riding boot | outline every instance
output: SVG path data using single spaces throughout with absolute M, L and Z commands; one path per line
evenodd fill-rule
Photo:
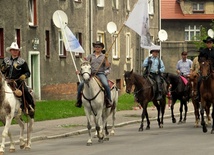
M 111 100 L 107 98 L 106 101 L 106 108 L 109 108 L 113 106 L 111 105 L 113 105 Z
M 75 105 L 76 107 L 81 108 L 82 106 L 82 104 L 81 95 L 78 95 L 76 104 Z

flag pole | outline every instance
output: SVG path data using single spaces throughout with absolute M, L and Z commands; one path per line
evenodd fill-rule
M 57 12 L 60 22 L 62 35 L 65 40 L 65 43 L 68 45 L 68 40 L 64 30 L 63 27 L 62 21 L 60 16 L 58 12 Z M 69 49 L 69 53 L 70 51 L 71 56 L 75 69 L 76 72 L 77 70 L 77 69 L 75 61 L 73 55 L 71 51 L 70 46 L 67 46 Z M 79 82 L 81 82 L 79 74 L 76 74 Z M 66 24 L 65 26 L 67 26 Z

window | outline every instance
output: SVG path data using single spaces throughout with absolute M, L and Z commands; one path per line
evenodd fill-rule
M 118 10 L 119 8 L 119 4 L 118 0 L 112 0 L 112 8 Z
M 47 29 L 45 32 L 45 52 L 46 58 L 50 58 L 50 37 L 49 32 Z
M 204 3 L 193 3 L 193 13 L 204 13 Z
M 100 7 L 104 7 L 104 0 L 97 0 L 97 6 Z
M 83 1 L 81 0 L 74 0 L 74 2 L 82 3 L 81 2 Z
M 0 28 L 0 58 L 4 58 L 4 29 L 2 28 Z
M 20 36 L 21 38 L 20 33 L 20 29 L 15 29 L 15 43 L 16 41 L 19 47 L 20 49 L 21 47 L 21 41 Z M 21 53 L 22 52 L 19 52 L 19 56 Z
M 61 31 L 59 31 L 59 56 L 62 57 L 66 57 L 66 52 L 63 40 Z
M 191 41 L 196 40 L 196 37 L 194 37 L 200 35 L 200 26 L 195 26 L 197 25 L 192 26 L 188 25 L 190 26 L 186 26 L 185 29 L 185 41 Z
M 76 37 L 82 47 L 82 33 L 78 32 L 77 34 L 76 32 Z M 75 52 L 75 57 L 82 57 L 82 53 Z
M 148 0 L 148 11 L 149 15 L 154 15 L 154 4 L 153 0 Z
M 131 1 L 127 0 L 126 8 L 128 12 L 131 11 L 130 6 L 130 2 Z
M 105 43 L 105 38 L 104 40 L 105 36 L 104 38 L 104 32 L 102 31 L 98 31 L 97 34 L 97 40 L 95 41 L 99 41 L 103 43 L 104 45 Z
M 37 13 L 36 0 L 28 0 L 28 9 L 29 13 L 28 14 L 29 18 L 28 16 L 29 20 L 29 24 L 30 26 L 34 26 L 37 25 Z
M 130 33 L 126 33 L 126 56 L 127 60 L 131 59 L 131 52 L 130 54 L 131 50 L 131 34 Z
M 114 34 L 113 37 L 114 43 L 112 47 L 112 53 L 113 59 L 119 59 L 119 43 L 118 36 L 118 32 Z

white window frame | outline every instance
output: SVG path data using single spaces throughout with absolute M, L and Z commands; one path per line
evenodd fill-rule
M 126 38 L 126 56 L 127 60 L 130 60 L 131 58 L 131 34 L 132 33 L 128 32 L 125 34 Z
M 29 24 L 30 26 L 34 26 L 35 24 L 35 13 L 34 15 L 35 12 L 34 7 L 35 3 L 34 2 L 36 1 L 32 0 L 28 0 L 28 7 L 29 11 L 28 9 L 29 13 Z
M 59 33 L 58 37 L 59 35 L 58 42 L 59 48 L 58 52 L 59 56 L 65 56 L 64 51 L 64 44 L 62 34 L 62 33 L 59 29 Z
M 97 0 L 97 6 L 100 7 L 104 7 L 105 5 L 105 4 L 104 0 Z
M 119 59 L 119 45 L 118 32 L 115 32 L 113 35 L 114 45 L 113 43 L 112 50 L 112 55 L 113 59 Z
M 189 26 L 185 26 L 185 41 L 191 41 L 196 40 L 196 37 L 193 36 L 195 36 L 199 35 L 200 33 L 200 26 L 192 25 L 194 26 L 191 25 L 187 25 Z M 193 38 L 191 37 L 194 37 L 194 40 Z
M 204 11 L 204 3 L 199 2 L 197 3 L 193 3 L 193 12 L 196 11 Z M 196 5 L 196 9 L 195 7 Z M 201 7 L 202 7 L 202 8 L 201 9 Z
M 154 0 L 148 0 L 148 14 L 150 15 L 154 15 Z
M 112 7 L 117 10 L 119 9 L 119 0 L 112 0 Z
M 103 43 L 104 45 L 105 41 L 105 32 L 103 31 L 98 31 L 97 34 L 97 40 L 95 41 L 99 41 Z
M 125 3 L 127 3 L 126 8 L 129 13 L 131 11 L 130 4 L 130 0 L 126 0 L 128 1 Z

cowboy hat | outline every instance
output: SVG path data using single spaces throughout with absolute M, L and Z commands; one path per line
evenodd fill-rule
M 202 41 L 205 43 L 209 42 L 213 42 L 214 44 L 214 39 L 210 37 L 208 37 Z
M 97 45 L 102 46 L 100 47 L 104 48 L 104 44 L 102 42 L 98 41 L 94 42 L 96 43 L 92 43 L 93 47 L 95 47 Z
M 151 51 L 150 49 L 150 54 L 152 54 L 152 52 L 158 51 L 156 52 L 160 53 L 160 49 L 152 49 Z
M 12 42 L 11 46 L 6 48 L 6 51 L 9 52 L 10 52 L 11 49 L 14 49 L 20 51 L 20 49 L 17 43 L 16 42 Z

